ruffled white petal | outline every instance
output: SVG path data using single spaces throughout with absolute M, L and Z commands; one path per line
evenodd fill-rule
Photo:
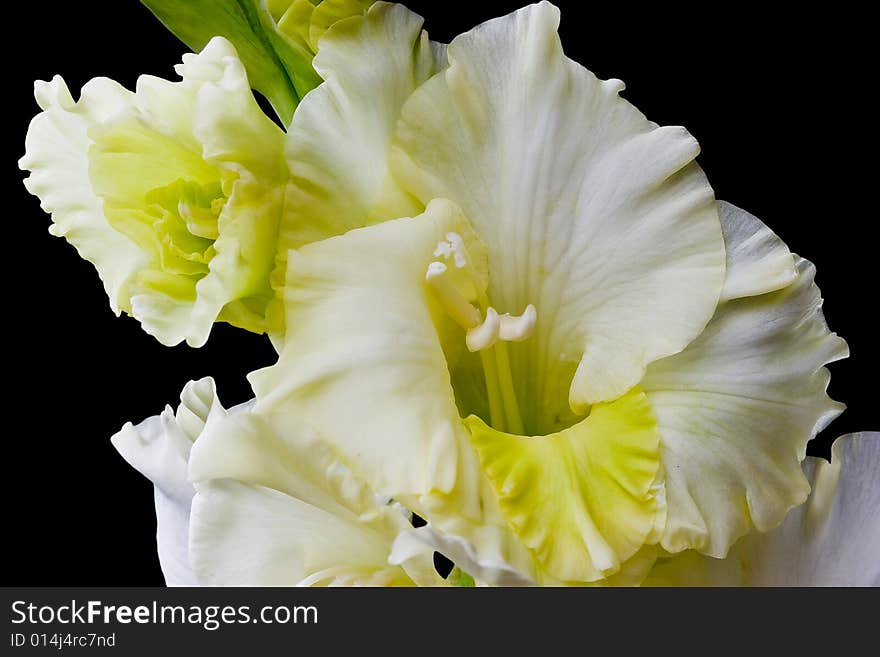
M 25 183 L 27 190 L 40 198 L 43 210 L 52 214 L 51 234 L 64 237 L 76 248 L 78 253 L 96 267 L 109 299 L 111 307 L 116 314 L 130 309 L 128 286 L 146 259 L 146 255 L 124 236 L 113 229 L 104 218 L 101 199 L 93 192 L 88 174 L 88 151 L 91 141 L 88 136 L 90 126 L 108 120 L 131 107 L 133 94 L 107 78 L 95 78 L 84 86 L 79 100 L 74 102 L 64 81 L 57 75 L 52 82 L 35 82 L 35 96 L 43 111 L 32 120 L 26 138 L 26 153 L 19 161 L 20 168 L 31 172 Z
M 694 159 L 700 147 L 683 128 L 658 128 L 618 95 L 623 86 L 618 80 L 603 81 L 564 56 L 557 33 L 559 10 L 544 1 L 485 24 L 455 39 L 448 47 L 449 68 L 417 89 L 405 105 L 392 152 L 392 171 L 405 187 L 423 201 L 442 196 L 459 204 L 489 248 L 491 282 L 488 295 L 497 311 L 517 314 L 530 303 L 536 305 L 538 320 L 534 336 L 513 360 L 514 376 L 524 382 L 523 398 L 532 407 L 523 414 L 545 417 L 535 434 L 553 431 L 553 417 L 571 407 L 582 413 L 589 404 L 616 398 L 638 383 L 648 363 L 681 350 L 703 329 L 715 308 L 724 278 L 724 245 L 712 190 Z
M 721 297 L 722 301 L 768 293 L 783 288 L 796 280 L 797 274 L 794 258 L 786 245 L 766 225 L 753 215 L 727 202 L 721 200 L 718 204 L 725 244 L 727 261 L 727 272 Z
M 187 474 L 190 452 L 209 418 L 226 414 L 217 397 L 214 382 L 210 377 L 186 384 L 181 394 L 181 401 L 176 413 L 168 406 L 159 416 L 153 416 L 136 425 L 129 422 L 111 438 L 113 444 L 127 462 L 153 483 L 157 521 L 157 545 L 162 571 L 169 586 L 196 585 L 196 579 L 191 570 L 188 553 L 189 515 L 194 489 L 190 483 Z
M 880 586 L 880 432 L 843 435 L 833 444 L 831 463 L 818 458 L 807 458 L 804 470 L 812 488 L 809 501 L 791 512 L 780 527 L 765 535 L 749 535 L 737 549 L 749 585 L 760 586 Z
M 161 569 L 167 586 L 195 586 L 199 584 L 191 568 L 188 550 L 191 502 L 191 497 L 185 502 L 169 496 L 159 486 L 154 486 L 154 501 L 157 525 L 157 549 Z
M 647 583 L 655 585 L 729 586 L 736 585 L 759 586 L 880 586 L 880 448 L 880 432 L 843 435 L 833 445 L 831 462 L 809 456 L 804 463 L 804 472 L 813 489 L 807 502 L 791 511 L 780 526 L 766 533 L 753 532 L 736 544 L 727 559 L 717 560 L 690 552 L 659 562 Z
M 394 538 L 411 528 L 408 518 L 396 506 L 378 502 L 375 492 L 342 463 L 333 450 L 300 425 L 290 423 L 282 435 L 254 413 L 242 413 L 209 425 L 193 451 L 191 475 L 198 489 L 192 507 L 190 553 L 194 570 L 202 584 L 245 585 L 427 585 L 442 583 L 433 566 L 430 550 L 411 553 L 400 566 L 388 562 Z
M 829 331 L 821 311 L 820 291 L 813 283 L 815 268 L 802 258 L 795 261 L 797 280 L 778 290 L 789 276 L 787 248 L 758 220 L 729 206 L 721 211 L 730 245 L 728 297 L 704 332 L 682 353 L 652 364 L 640 386 L 647 392 L 660 426 L 668 511 L 662 546 L 671 553 L 692 547 L 716 557 L 723 557 L 734 541 L 754 527 L 765 532 L 779 523 L 789 509 L 805 500 L 810 489 L 800 469 L 808 441 L 844 408 L 826 395 L 829 374 L 823 365 L 847 356 L 846 342 Z

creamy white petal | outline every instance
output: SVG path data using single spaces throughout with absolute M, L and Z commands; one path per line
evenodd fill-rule
M 364 16 L 349 18 L 335 25 L 321 40 L 321 47 L 312 64 L 325 81 L 303 98 L 289 127 L 286 142 L 286 155 L 292 181 L 286 191 L 285 220 L 280 224 L 278 258 L 272 279 L 276 291 L 284 288 L 287 273 L 286 254 L 289 249 L 380 221 L 418 214 L 425 207 L 400 189 L 389 174 L 388 156 L 393 130 L 404 102 L 415 88 L 445 64 L 445 50 L 432 42 L 422 30 L 422 18 L 398 4 L 376 3 Z M 270 326 L 275 340 L 281 344 L 284 328 L 284 312 L 278 299 L 270 307 Z
M 485 24 L 455 39 L 448 47 L 449 68 L 417 89 L 405 105 L 392 150 L 392 171 L 398 180 L 424 202 L 435 197 L 447 197 L 460 205 L 489 249 L 491 281 L 488 295 L 497 311 L 518 314 L 530 303 L 536 305 L 538 321 L 530 346 L 512 354 L 514 376 L 524 382 L 525 414 L 544 417 L 536 433 L 555 431 L 554 415 L 620 396 L 638 382 L 648 363 L 681 350 L 700 332 L 712 315 L 724 278 L 724 246 L 712 189 L 694 160 L 700 147 L 683 128 L 657 127 L 618 95 L 624 86 L 618 80 L 602 81 L 564 55 L 557 33 L 559 10 L 544 1 Z
M 167 586 L 195 586 L 199 584 L 191 568 L 188 550 L 191 502 L 191 497 L 185 502 L 167 495 L 162 488 L 154 485 L 154 501 L 157 525 L 157 551 L 162 572 Z
M 35 82 L 35 95 L 42 112 L 31 121 L 26 138 L 26 153 L 19 161 L 20 168 L 31 172 L 25 183 L 27 190 L 40 198 L 43 210 L 53 215 L 49 233 L 66 238 L 82 257 L 94 265 L 103 283 L 113 311 L 117 314 L 130 308 L 128 292 L 129 283 L 146 260 L 146 255 L 124 236 L 113 229 L 106 221 L 103 214 L 103 201 L 96 196 L 89 180 L 88 169 L 89 127 L 130 108 L 133 94 L 110 79 L 96 77 L 83 87 L 79 100 L 74 102 L 65 83 L 58 75 L 49 82 Z
M 662 458 L 666 474 L 668 516 L 661 546 L 673 553 L 692 547 L 715 557 L 723 557 L 735 540 L 754 528 L 765 532 L 779 523 L 787 511 L 805 500 L 810 489 L 800 467 L 808 441 L 844 408 L 825 394 L 830 375 L 823 365 L 847 356 L 846 343 L 828 329 L 822 314 L 820 291 L 813 282 L 816 269 L 802 258 L 797 262 L 798 280 L 776 292 L 729 300 L 721 305 L 707 329 L 682 353 L 651 365 L 641 387 L 646 391 L 660 426 Z M 759 272 L 766 267 L 763 257 L 746 263 Z
M 804 472 L 813 489 L 806 503 L 792 510 L 780 526 L 766 533 L 752 532 L 735 545 L 727 559 L 717 560 L 690 552 L 659 562 L 648 581 L 649 584 L 665 586 L 683 585 L 710 586 L 880 586 L 880 432 L 843 435 L 833 445 L 831 462 L 809 456 L 804 463 Z
M 157 544 L 161 567 L 167 584 L 171 586 L 195 585 L 196 581 L 191 569 L 188 554 L 189 517 L 191 501 L 195 491 L 187 476 L 190 452 L 209 418 L 226 414 L 217 397 L 213 379 L 206 378 L 186 384 L 181 394 L 181 401 L 176 413 L 168 406 L 161 415 L 150 417 L 136 426 L 129 422 L 110 440 L 125 460 L 153 483 L 157 522 Z
M 393 130 L 405 101 L 418 85 L 436 72 L 443 64 L 442 50 L 428 40 L 420 17 L 399 4 L 378 3 L 363 17 L 352 18 L 336 25 L 323 38 L 313 65 L 325 81 L 303 99 L 289 128 L 286 144 L 288 162 L 294 182 L 288 192 L 288 202 L 297 216 L 286 228 L 282 238 L 290 249 L 381 220 L 417 214 L 424 207 L 400 191 L 388 173 L 388 156 Z
M 289 422 L 305 422 L 339 449 L 346 459 L 381 492 L 419 512 L 417 498 L 431 493 L 448 494 L 456 487 L 471 490 L 478 484 L 477 469 L 456 405 L 439 328 L 447 320 L 425 284 L 425 273 L 438 243 L 452 231 L 463 237 L 474 254 L 480 246 L 459 210 L 448 201 L 436 200 L 418 217 L 389 221 L 314 243 L 289 253 L 288 283 L 284 290 L 287 330 L 285 345 L 277 364 L 249 375 L 257 397 L 255 410 L 281 429 Z M 457 511 L 467 516 L 478 513 L 479 500 L 475 496 L 466 496 Z M 464 345 L 464 333 L 458 328 L 458 343 Z
M 725 244 L 727 261 L 727 270 L 721 301 L 762 294 L 783 288 L 796 280 L 797 274 L 794 258 L 788 248 L 776 234 L 755 216 L 727 202 L 720 201 L 718 205 Z
M 202 584 L 247 585 L 429 585 L 442 583 L 433 566 L 430 550 L 410 554 L 400 566 L 388 562 L 396 535 L 411 528 L 408 518 L 396 506 L 379 503 L 375 492 L 352 472 L 329 447 L 303 427 L 290 423 L 282 435 L 255 413 L 243 413 L 209 424 L 193 451 L 191 474 L 197 489 L 191 514 L 190 555 L 195 573 Z
M 749 585 L 760 586 L 880 586 L 880 432 L 868 432 L 843 436 L 833 444 L 831 463 L 818 458 L 808 458 L 803 469 L 813 489 L 807 502 L 790 513 L 780 527 L 767 534 L 750 534 L 737 549 Z

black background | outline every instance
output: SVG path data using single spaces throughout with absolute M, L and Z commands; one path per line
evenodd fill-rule
M 2 476 L 6 513 L 3 523 L 4 585 L 149 585 L 162 583 L 155 550 L 152 486 L 119 458 L 107 439 L 127 420 L 138 421 L 175 402 L 185 381 L 212 374 L 227 406 L 251 396 L 244 374 L 274 361 L 267 339 L 218 324 L 204 349 L 163 348 L 128 317 L 114 318 L 93 267 L 78 257 L 71 246 L 47 233 L 49 219 L 21 184 L 15 161 L 22 155 L 27 122 L 38 110 L 32 98 L 32 81 L 62 73 L 75 96 L 86 80 L 103 74 L 131 87 L 141 72 L 169 77 L 185 48 L 134 0 L 103 2 L 14 3 L 7 11 L 4 68 L 4 155 L 2 162 L 4 229 L 5 422 Z M 700 160 L 719 197 L 749 210 L 769 224 L 798 253 L 816 263 L 829 325 L 849 341 L 853 357 L 833 366 L 832 395 L 850 408 L 810 445 L 810 454 L 826 455 L 832 439 L 845 432 L 879 428 L 872 375 L 878 359 L 873 231 L 876 218 L 876 106 L 865 100 L 876 88 L 870 19 L 835 4 L 821 13 L 773 14 L 762 8 L 695 9 L 676 3 L 647 11 L 623 2 L 600 9 L 589 2 L 558 0 L 563 12 L 561 33 L 567 53 L 603 78 L 616 77 L 628 83 L 624 94 L 657 124 L 685 125 L 703 145 Z M 406 2 L 423 16 L 432 38 L 445 41 L 481 21 L 520 7 L 523 2 L 473 2 Z

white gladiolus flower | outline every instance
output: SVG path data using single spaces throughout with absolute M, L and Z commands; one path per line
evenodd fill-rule
M 824 325 L 811 265 L 794 257 L 767 227 L 743 211 L 717 202 L 695 159 L 698 143 L 681 128 L 658 128 L 618 95 L 623 84 L 602 81 L 564 56 L 556 33 L 558 10 L 543 2 L 487 23 L 455 39 L 447 49 L 448 67 L 401 100 L 395 76 L 411 85 L 419 23 L 412 19 L 408 41 L 397 39 L 404 65 L 386 71 L 387 101 L 375 97 L 368 108 L 356 102 L 358 85 L 335 85 L 331 70 L 314 97 L 336 99 L 318 123 L 304 99 L 291 130 L 300 167 L 294 184 L 340 212 L 301 216 L 300 231 L 319 230 L 328 217 L 352 217 L 349 232 L 290 250 L 284 292 L 286 335 L 278 364 L 251 376 L 257 396 L 254 411 L 280 432 L 292 421 L 308 423 L 377 489 L 426 518 L 432 527 L 469 543 L 475 555 L 495 555 L 536 583 L 581 583 L 644 576 L 656 545 L 672 553 L 692 547 L 718 557 L 750 529 L 768 530 L 806 498 L 809 488 L 800 466 L 808 440 L 842 409 L 825 395 L 828 376 L 822 365 L 845 355 L 847 346 Z M 345 33 L 327 32 L 317 59 L 354 81 L 373 70 L 369 56 L 407 12 L 380 7 L 346 23 Z M 353 127 L 375 125 L 394 126 L 375 141 L 350 140 Z M 327 153 L 345 153 L 335 167 L 313 166 Z M 370 193 L 335 194 L 364 180 Z M 425 210 L 399 219 L 407 202 Z
M 560 12 L 546 1 L 480 25 L 444 46 L 428 40 L 420 18 L 399 4 L 348 1 L 266 4 L 276 30 L 301 46 L 322 82 L 302 97 L 286 133 L 257 118 L 242 66 L 221 38 L 184 63 L 181 84 L 147 79 L 134 95 L 105 81 L 89 83 L 77 104 L 56 81 L 35 124 L 55 131 L 28 137 L 29 186 L 54 214 L 55 225 L 101 272 L 114 308 L 132 312 L 163 341 L 201 344 L 217 318 L 272 334 L 279 361 L 250 375 L 256 399 L 226 412 L 210 378 L 186 384 L 179 408 L 122 429 L 112 440 L 121 454 L 155 484 L 159 555 L 168 584 L 247 585 L 398 585 L 879 584 L 875 553 L 880 543 L 880 434 L 848 435 L 834 444 L 832 463 L 806 457 L 807 443 L 844 409 L 827 395 L 828 363 L 848 356 L 847 344 L 826 326 L 813 264 L 796 255 L 757 217 L 717 198 L 696 160 L 700 146 L 684 128 L 656 126 L 621 96 L 621 81 L 603 81 L 564 55 L 557 31 Z M 156 180 L 154 144 L 181 169 Z M 433 566 L 435 550 L 456 563 L 446 581 Z M 190 104 L 160 118 L 172 91 Z M 70 178 L 69 194 L 56 193 L 54 174 Z

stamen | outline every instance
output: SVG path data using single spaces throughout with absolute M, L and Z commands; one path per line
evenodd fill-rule
M 462 237 L 457 232 L 448 232 L 446 238 L 452 246 L 454 256 L 454 260 L 457 268 L 464 268 L 467 263 L 466 253 Z
M 480 325 L 467 330 L 466 341 L 468 348 L 471 352 L 481 351 L 492 346 L 499 340 L 517 342 L 526 340 L 534 333 L 537 317 L 536 308 L 530 303 L 520 317 L 507 314 L 499 315 L 493 307 L 487 307 L 485 320 Z
M 479 352 L 483 369 L 487 392 L 490 414 L 490 422 L 492 427 L 500 431 L 506 431 L 506 425 L 503 401 L 498 383 L 498 376 L 496 359 L 491 350 L 483 350 Z
M 426 273 L 426 281 L 431 287 L 440 303 L 453 320 L 463 329 L 468 330 L 475 328 L 480 324 L 480 313 L 457 289 L 447 274 L 447 267 L 442 262 L 431 262 Z
M 433 257 L 439 257 L 448 258 L 454 253 L 452 244 L 446 241 L 442 241 L 438 243 L 438 244 L 433 253 Z
M 536 323 L 537 317 L 536 308 L 530 303 L 520 316 L 512 316 L 506 313 L 500 317 L 500 323 L 499 336 L 500 340 L 518 342 L 523 341 L 532 336 Z
M 537 320 L 537 312 L 534 305 L 528 304 L 520 316 L 501 315 L 490 305 L 485 290 L 478 285 L 473 271 L 449 271 L 448 261 L 454 262 L 457 269 L 464 269 L 468 263 L 466 248 L 460 234 L 451 232 L 446 234 L 446 240 L 439 242 L 433 253 L 435 258 L 442 258 L 448 262 L 433 261 L 427 268 L 425 279 L 433 294 L 444 310 L 466 333 L 466 346 L 470 352 L 479 352 L 485 381 L 491 426 L 498 430 L 520 435 L 524 435 L 524 424 L 519 408 L 510 357 L 506 343 L 523 341 L 533 336 Z
M 506 431 L 515 434 L 524 434 L 524 427 L 518 407 L 518 402 L 513 382 L 507 344 L 502 341 L 497 344 L 494 350 L 496 357 L 498 380 L 506 424 Z
M 463 240 L 459 234 L 454 232 L 449 232 L 446 236 L 446 241 L 439 242 L 433 253 L 434 257 L 442 257 L 446 259 L 453 258 L 456 267 L 460 269 L 467 265 L 467 258 Z
M 489 307 L 486 312 L 486 318 L 480 325 L 467 331 L 466 338 L 466 343 L 469 351 L 474 352 L 480 351 L 492 346 L 498 340 L 501 320 L 495 308 Z

